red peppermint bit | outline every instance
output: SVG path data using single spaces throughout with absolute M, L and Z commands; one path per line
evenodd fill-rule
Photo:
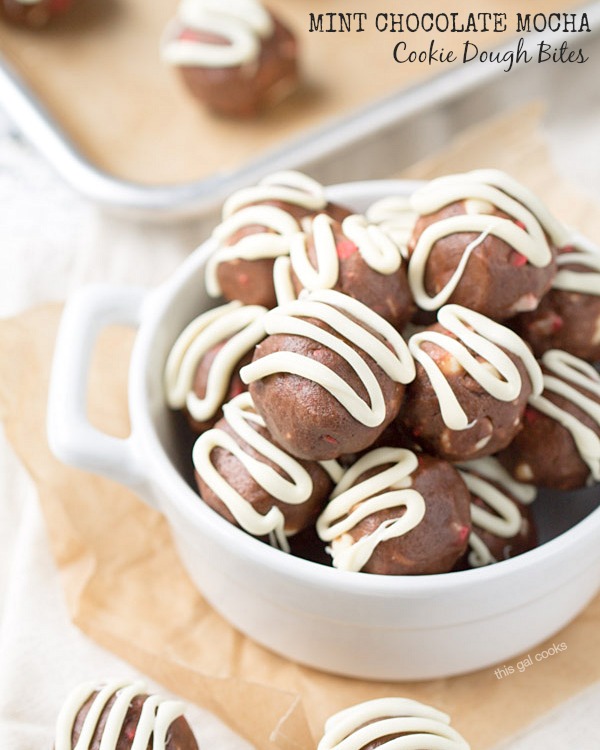
M 236 378 L 232 379 L 229 390 L 229 394 L 230 400 L 237 396 L 244 392 L 246 388 L 245 384 L 240 380 L 242 379 L 236 377 Z
M 517 267 L 521 267 L 527 264 L 527 258 L 523 255 L 517 251 L 513 251 L 511 255 L 510 261 L 513 266 Z
M 412 430 L 412 435 L 416 438 L 418 438 L 422 433 L 422 429 L 417 427 Z
M 469 536 L 470 532 L 470 528 L 464 525 L 460 525 L 457 530 L 459 540 L 461 544 L 464 543 Z
M 180 33 L 178 37 L 179 41 L 190 41 L 195 42 L 199 41 L 199 36 L 197 32 L 193 29 L 185 28 Z
M 337 445 L 338 443 L 338 441 L 333 437 L 329 435 L 324 435 L 323 438 L 325 441 L 333 445 Z
M 131 724 L 125 728 L 125 736 L 128 741 L 133 742 L 136 732 L 136 726 L 135 726 Z
M 526 231 L 526 226 L 522 221 L 518 220 L 515 219 L 514 222 L 518 227 L 525 231 Z
M 564 321 L 563 318 L 556 314 L 552 314 L 551 323 L 551 329 L 552 333 L 556 333 L 562 329 L 564 325 Z
M 358 251 L 358 247 L 350 240 L 342 240 L 337 243 L 337 254 L 340 259 L 346 259 L 356 252 Z
M 539 419 L 540 415 L 538 411 L 532 407 L 528 406 L 525 411 L 524 417 L 526 422 L 530 424 L 535 423 Z
M 559 249 L 559 254 L 570 253 L 575 251 L 575 246 L 573 245 L 568 245 L 563 247 Z
M 247 284 L 249 279 L 247 274 L 244 273 L 239 275 L 238 280 L 241 285 L 245 285 Z

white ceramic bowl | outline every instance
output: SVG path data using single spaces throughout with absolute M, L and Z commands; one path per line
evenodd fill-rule
M 181 474 L 189 457 L 177 455 L 172 416 L 165 404 L 162 381 L 164 363 L 170 347 L 186 323 L 211 304 L 204 291 L 203 266 L 212 246 L 209 241 L 189 258 L 167 283 L 150 293 L 139 289 L 98 286 L 86 288 L 68 303 L 59 332 L 49 401 L 49 440 L 54 453 L 66 463 L 104 475 L 133 487 L 141 497 L 166 515 L 183 562 L 197 586 L 214 608 L 248 636 L 286 657 L 325 671 L 381 680 L 427 679 L 465 672 L 502 662 L 553 635 L 582 609 L 600 588 L 600 513 L 597 488 L 549 503 L 555 510 L 542 515 L 542 535 L 548 542 L 517 558 L 477 570 L 418 577 L 390 577 L 341 571 L 289 556 L 237 530 L 205 505 Z M 124 441 L 98 432 L 85 418 L 85 393 L 91 352 L 96 336 L 103 327 L 115 322 L 140 326 L 130 364 L 129 404 L 132 433 Z M 385 195 L 408 193 L 415 185 L 406 182 L 384 181 L 344 184 L 330 189 L 329 198 L 359 211 Z

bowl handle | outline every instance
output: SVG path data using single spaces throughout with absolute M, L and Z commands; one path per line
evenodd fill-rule
M 142 310 L 147 291 L 140 288 L 94 284 L 81 289 L 70 298 L 65 307 L 59 329 L 52 368 L 48 404 L 47 431 L 50 448 L 57 457 L 65 463 L 109 478 L 140 490 L 146 482 L 133 436 L 119 438 L 103 433 L 89 422 L 86 412 L 86 398 L 90 362 L 96 340 L 102 329 L 113 324 L 127 324 L 135 327 L 139 325 Z M 150 500 L 150 492 L 142 492 L 144 499 Z

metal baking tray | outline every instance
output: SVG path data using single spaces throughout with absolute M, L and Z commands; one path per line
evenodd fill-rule
M 460 64 L 422 83 L 400 91 L 342 118 L 331 121 L 232 171 L 196 181 L 172 185 L 142 185 L 117 178 L 98 168 L 83 156 L 16 71 L 0 56 L 0 103 L 21 133 L 39 150 L 62 178 L 78 192 L 101 207 L 137 218 L 172 220 L 185 216 L 212 217 L 226 195 L 242 186 L 255 182 L 267 173 L 283 168 L 305 169 L 325 183 L 385 177 L 397 172 L 441 146 L 466 126 L 533 99 L 543 99 L 547 108 L 547 122 L 565 115 L 565 95 L 573 94 L 572 77 L 574 64 L 555 63 L 515 65 L 510 72 L 504 72 L 502 65 L 481 63 Z M 583 46 L 589 61 L 578 70 L 577 98 L 599 96 L 597 76 L 600 51 L 600 3 L 595 2 L 570 11 L 586 12 L 592 32 L 582 34 L 542 33 L 525 35 L 525 49 L 532 54 L 542 39 L 556 47 L 564 40 L 573 45 Z M 497 49 L 501 52 L 514 48 L 514 40 Z M 596 143 L 596 157 L 600 173 L 600 151 Z

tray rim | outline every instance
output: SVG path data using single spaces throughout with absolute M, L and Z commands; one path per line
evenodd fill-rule
M 521 61 L 507 74 L 498 66 L 458 64 L 421 82 L 410 85 L 349 113 L 331 118 L 232 170 L 196 180 L 178 183 L 149 185 L 117 177 L 97 166 L 83 154 L 13 66 L 0 53 L 0 104 L 19 131 L 41 154 L 61 178 L 78 193 L 101 208 L 137 219 L 155 220 L 172 220 L 191 216 L 201 218 L 217 208 L 228 194 L 242 187 L 256 182 L 267 174 L 282 169 L 297 169 L 356 144 L 377 132 L 460 97 L 500 76 L 514 76 L 524 67 Z M 573 42 L 584 34 L 542 33 L 525 36 L 525 50 L 531 53 L 542 39 L 555 44 L 567 39 Z M 596 1 L 572 8 L 572 12 L 587 13 L 593 35 L 600 33 L 600 2 Z M 514 47 L 514 38 L 493 49 L 501 53 Z

